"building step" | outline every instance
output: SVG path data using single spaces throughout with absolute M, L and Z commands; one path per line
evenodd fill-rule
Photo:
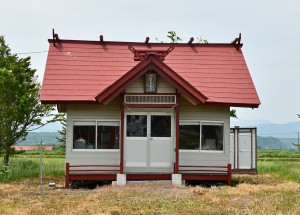
M 170 185 L 172 184 L 172 180 L 137 180 L 139 181 L 135 180 L 131 180 L 126 182 L 126 185 Z M 117 182 L 116 181 L 112 181 L 112 186 L 117 185 Z

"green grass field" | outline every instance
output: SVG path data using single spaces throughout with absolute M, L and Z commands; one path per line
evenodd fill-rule
M 261 150 L 257 152 L 258 161 L 259 160 L 292 160 L 290 161 L 296 160 L 300 161 L 300 152 L 298 151 L 292 151 L 284 150 L 280 151 L 270 150 Z
M 40 172 L 40 159 L 37 157 L 25 156 L 17 157 L 19 156 L 15 156 L 10 159 L 10 163 L 8 168 L 4 170 L 4 167 L 0 168 L 0 182 L 4 182 L 3 183 L 15 181 L 26 178 L 31 178 L 38 177 Z M 50 177 L 64 176 L 65 160 L 65 158 L 56 158 L 53 157 L 49 158 L 43 158 L 43 176 Z
M 261 174 L 274 174 L 274 177 L 279 180 L 286 181 L 290 181 L 299 182 L 300 168 L 300 162 L 298 161 L 280 161 L 277 160 L 273 161 L 258 161 L 258 173 Z

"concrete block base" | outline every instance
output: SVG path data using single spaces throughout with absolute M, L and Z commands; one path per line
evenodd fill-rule
M 172 185 L 177 186 L 181 186 L 182 184 L 182 175 L 180 174 L 172 174 Z
M 126 174 L 117 174 L 117 180 L 116 185 L 119 186 L 125 186 L 126 184 Z

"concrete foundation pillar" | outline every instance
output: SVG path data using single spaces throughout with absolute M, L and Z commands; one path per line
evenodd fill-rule
M 117 180 L 116 185 L 119 186 L 125 186 L 126 184 L 126 174 L 117 174 Z
M 177 186 L 181 186 L 182 184 L 182 175 L 180 174 L 172 174 L 172 185 Z

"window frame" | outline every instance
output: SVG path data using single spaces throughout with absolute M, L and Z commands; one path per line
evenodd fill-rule
M 179 125 L 200 125 L 200 136 L 199 145 L 199 149 L 195 150 L 189 149 L 179 149 L 180 152 L 199 153 L 225 153 L 225 125 L 224 121 L 217 121 L 199 120 L 180 120 L 179 123 Z M 223 126 L 223 150 L 202 150 L 202 125 L 219 125 Z
M 73 119 L 72 122 L 72 143 L 71 150 L 75 152 L 77 151 L 82 152 L 115 152 L 120 150 L 121 138 L 121 124 L 120 120 L 99 119 L 95 120 L 96 119 Z M 74 126 L 76 126 L 76 123 L 80 124 L 84 122 L 89 123 L 93 122 L 91 123 L 93 124 L 86 124 L 90 126 L 95 126 L 95 149 L 74 149 Z M 105 122 L 106 124 L 107 122 L 108 126 L 113 126 L 111 125 L 115 124 L 115 126 L 119 126 L 119 149 L 98 149 L 98 140 L 97 135 L 98 137 L 98 130 L 97 128 L 99 124 L 105 126 Z

